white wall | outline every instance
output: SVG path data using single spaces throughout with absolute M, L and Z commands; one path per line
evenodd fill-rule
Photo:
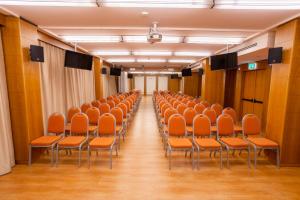
M 144 91 L 144 76 L 135 76 L 134 79 L 134 86 L 135 88 L 133 89 L 140 90 L 143 95 Z
M 166 76 L 159 76 L 158 79 L 158 89 L 159 91 L 163 91 L 168 90 L 168 77 Z

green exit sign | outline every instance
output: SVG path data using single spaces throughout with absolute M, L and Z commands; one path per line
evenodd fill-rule
M 257 63 L 248 63 L 248 70 L 256 70 L 257 68 Z

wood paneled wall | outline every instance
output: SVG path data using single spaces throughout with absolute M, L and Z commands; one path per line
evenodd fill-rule
M 201 97 L 211 103 L 218 103 L 222 105 L 224 104 L 224 98 L 225 78 L 225 72 L 222 70 L 215 71 L 211 71 L 208 58 L 202 61 L 202 65 L 204 70 L 204 74 L 202 76 L 202 84 Z
M 199 89 L 199 86 L 201 87 L 201 85 L 199 85 L 199 81 L 202 77 L 199 77 L 198 73 L 196 72 L 192 72 L 192 76 L 187 77 L 183 77 L 184 85 L 184 89 L 183 93 L 194 97 L 202 95 L 198 93 Z
M 180 91 L 180 79 L 171 79 L 170 75 L 168 78 L 168 90 L 172 92 L 175 92 L 176 93 Z
M 93 57 L 94 74 L 95 80 L 95 89 L 96 99 L 104 98 L 103 97 L 103 81 L 101 72 L 102 68 L 102 61 L 101 59 L 97 57 Z
M 8 92 L 10 104 L 10 108 L 15 155 L 16 163 L 25 163 L 28 159 L 28 145 L 30 141 L 42 135 L 43 135 L 42 109 L 41 102 L 40 73 L 39 63 L 30 61 L 29 52 L 29 48 L 30 44 L 38 45 L 38 40 L 37 27 L 17 18 L 8 16 L 5 19 L 5 25 L 3 29 L 3 46 L 6 69 L 7 82 L 8 86 Z
M 276 141 L 280 144 L 281 150 L 281 164 L 291 166 L 295 165 L 300 166 L 300 150 L 299 146 L 300 136 L 300 125 L 299 121 L 300 117 L 300 91 L 299 93 L 300 77 L 300 23 L 299 19 L 292 21 L 277 28 L 275 39 L 275 46 L 279 47 L 283 47 L 283 64 L 274 64 L 272 68 L 268 110 L 266 131 L 267 137 Z M 274 160 L 274 155 L 270 154 L 270 158 Z

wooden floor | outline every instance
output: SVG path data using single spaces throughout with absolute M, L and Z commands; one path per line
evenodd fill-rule
M 263 158 L 259 160 L 257 170 L 247 168 L 244 154 L 241 158 L 237 156 L 231 158 L 231 169 L 224 168 L 220 171 L 218 158 L 209 159 L 208 154 L 203 153 L 199 170 L 192 170 L 190 158 L 185 158 L 181 152 L 174 153 L 173 166 L 172 170 L 168 171 L 168 161 L 165 157 L 158 131 L 151 97 L 144 97 L 132 124 L 125 142 L 121 146 L 121 151 L 119 157 L 113 157 L 113 170 L 109 170 L 108 153 L 102 153 L 97 157 L 93 153 L 91 168 L 87 168 L 86 154 L 83 154 L 83 167 L 77 168 L 76 151 L 70 156 L 66 156 L 61 151 L 61 161 L 58 167 L 50 167 L 47 154 L 30 167 L 23 165 L 16 165 L 10 174 L 0 177 L 0 200 L 20 199 L 24 200 L 31 199 L 79 199 L 83 200 L 102 199 L 187 199 L 292 199 L 300 199 L 300 168 L 284 168 L 278 169 Z

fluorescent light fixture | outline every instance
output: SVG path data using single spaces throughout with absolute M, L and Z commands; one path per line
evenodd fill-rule
M 130 71 L 135 71 L 137 69 L 134 68 L 130 68 Z
M 23 6 L 45 6 L 64 7 L 97 7 L 97 5 L 95 1 L 91 0 L 78 0 L 74 1 L 58 0 L 16 0 L 1 0 L 0 3 L 0 5 L 4 5 Z
M 184 59 L 169 59 L 168 62 L 171 63 L 194 63 L 195 61 L 196 60 Z
M 133 55 L 140 56 L 171 56 L 172 54 L 172 52 L 166 51 L 135 51 L 134 50 Z
M 165 43 L 182 43 L 183 39 L 183 37 L 175 36 L 162 36 L 162 41 L 160 42 Z
M 200 57 L 204 57 L 212 55 L 208 52 L 191 52 L 183 51 L 181 52 L 174 52 L 174 55 L 177 56 L 185 56 Z
M 185 40 L 186 43 L 205 44 L 238 44 L 242 43 L 243 39 L 242 37 L 203 37 L 199 36 L 201 37 L 186 37 Z
M 145 43 L 149 42 L 147 40 L 147 36 L 122 36 L 124 42 L 139 43 Z
M 97 51 L 92 53 L 95 55 L 108 56 L 123 56 L 130 55 L 130 52 L 128 51 Z
M 194 1 L 188 0 L 140 0 L 103 0 L 103 6 L 110 7 L 142 7 L 147 8 L 145 7 L 152 8 L 205 8 L 209 7 L 209 1 L 205 0 L 192 0 Z
M 114 63 L 128 63 L 135 62 L 135 59 L 131 58 L 111 58 L 106 60 L 109 62 Z
M 175 72 L 161 71 L 136 71 L 132 72 L 129 73 L 133 74 L 153 74 L 151 75 L 156 74 L 179 74 L 179 72 Z
M 216 3 L 215 8 L 222 9 L 257 9 L 262 10 L 260 9 L 271 10 L 296 10 L 300 9 L 300 4 L 299 0 L 285 0 L 287 1 L 281 0 L 220 0 Z
M 68 42 L 88 43 L 116 43 L 121 41 L 121 36 L 62 36 L 63 39 Z
M 153 63 L 151 62 L 158 63 L 162 63 L 167 61 L 164 59 L 137 59 L 137 62 L 144 63 Z

